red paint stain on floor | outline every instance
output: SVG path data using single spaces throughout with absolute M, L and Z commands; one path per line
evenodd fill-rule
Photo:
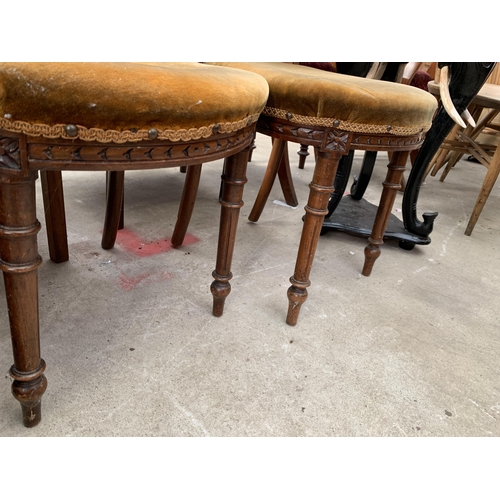
M 174 277 L 172 273 L 164 271 L 153 274 L 146 273 L 135 276 L 127 276 L 124 272 L 120 270 L 121 274 L 118 279 L 121 288 L 126 291 L 131 291 L 139 285 L 143 286 L 148 285 L 153 283 L 157 283 L 165 281 Z
M 117 232 L 116 243 L 122 247 L 127 251 L 141 257 L 147 257 L 172 250 L 174 247 L 172 246 L 170 238 L 150 242 L 146 242 L 133 232 L 125 228 Z M 201 241 L 195 236 L 187 233 L 184 239 L 182 246 L 190 245 Z

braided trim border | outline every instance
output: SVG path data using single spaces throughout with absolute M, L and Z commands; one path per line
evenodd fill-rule
M 424 127 L 420 126 L 405 127 L 388 125 L 359 124 L 331 118 L 322 118 L 299 115 L 281 109 L 269 107 L 265 107 L 262 114 L 273 118 L 280 118 L 299 125 L 328 127 L 331 128 L 337 128 L 346 131 L 367 134 L 391 134 L 401 136 L 408 136 L 428 131 L 432 125 L 431 123 Z
M 103 143 L 115 143 L 138 142 L 151 139 L 168 140 L 174 142 L 195 140 L 207 138 L 217 133 L 229 133 L 238 131 L 256 122 L 261 114 L 256 113 L 238 121 L 216 124 L 197 128 L 173 130 L 141 129 L 136 131 L 128 130 L 123 131 L 89 128 L 79 125 L 71 125 L 76 130 L 73 136 L 67 134 L 67 125 L 59 124 L 55 125 L 35 124 L 22 121 L 14 121 L 0 117 L 0 128 L 10 132 L 22 133 L 29 136 L 53 139 L 61 138 L 66 139 L 80 139 L 84 141 L 95 141 Z M 152 130 L 154 137 L 150 137 Z

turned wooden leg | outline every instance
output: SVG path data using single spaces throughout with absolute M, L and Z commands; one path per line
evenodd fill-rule
M 301 144 L 300 147 L 299 151 L 296 152 L 299 156 L 299 161 L 298 168 L 300 169 L 304 169 L 306 158 L 309 154 L 308 149 L 308 145 Z
M 41 171 L 40 174 L 44 206 L 46 228 L 49 250 L 50 259 L 56 263 L 65 262 L 69 260 L 69 255 L 67 239 L 67 235 L 62 177 L 61 171 Z
M 194 207 L 198 190 L 202 165 L 201 164 L 188 166 L 183 191 L 179 208 L 177 220 L 171 240 L 172 246 L 177 247 L 182 244 L 190 222 Z
M 222 315 L 226 298 L 229 294 L 231 287 L 229 281 L 232 277 L 231 266 L 238 220 L 240 209 L 243 205 L 242 197 L 244 185 L 247 181 L 246 172 L 249 148 L 246 149 L 237 154 L 225 159 L 220 194 L 221 212 L 216 267 L 213 273 L 214 280 L 211 286 L 211 291 L 213 295 L 213 315 L 218 317 Z
M 22 406 L 23 424 L 27 427 L 37 426 L 41 418 L 41 398 L 48 384 L 44 375 L 45 363 L 40 355 L 38 308 L 38 268 L 41 262 L 37 246 L 37 234 L 40 229 L 40 224 L 36 218 L 35 188 L 36 172 L 28 173 L 25 177 L 16 171 L 10 174 L 3 171 L 0 164 L 0 268 L 3 272 L 10 324 L 14 363 L 9 373 L 13 380 L 12 393 Z
M 385 181 L 383 183 L 383 188 L 375 220 L 371 235 L 368 239 L 369 243 L 364 249 L 365 259 L 364 266 L 362 272 L 363 276 L 370 276 L 375 260 L 379 257 L 381 252 L 380 247 L 383 243 L 383 238 L 391 213 L 397 193 L 401 186 L 401 181 L 409 153 L 406 150 L 401 152 L 394 152 L 391 157 Z
M 253 222 L 257 222 L 259 219 L 268 198 L 278 171 L 285 149 L 286 141 L 277 139 L 273 139 L 272 148 L 268 164 L 262 183 L 248 219 Z
M 495 184 L 500 172 L 500 146 L 497 147 L 489 165 L 484 181 L 477 199 L 466 229 L 464 235 L 470 236 L 488 198 L 491 191 Z
M 107 198 L 105 218 L 101 245 L 103 249 L 110 249 L 114 247 L 121 217 L 124 188 L 124 171 L 111 171 L 109 173 L 107 187 Z
M 296 325 L 301 306 L 307 298 L 307 287 L 310 286 L 309 276 L 313 261 L 324 218 L 328 211 L 327 207 L 330 195 L 333 191 L 333 184 L 339 161 L 342 155 L 340 152 L 323 153 L 319 152 L 312 182 L 310 184 L 310 190 L 303 227 L 294 274 L 290 279 L 292 285 L 288 290 L 289 307 L 286 322 L 290 325 Z

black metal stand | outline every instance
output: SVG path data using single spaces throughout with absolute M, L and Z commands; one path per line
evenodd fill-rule
M 325 219 L 323 223 L 321 234 L 322 235 L 329 231 L 341 231 L 353 235 L 366 237 L 370 236 L 378 207 L 363 199 L 355 200 L 348 195 L 343 197 L 339 204 L 331 216 Z M 406 230 L 402 221 L 392 213 L 383 239 L 394 239 L 399 241 L 399 246 L 407 251 L 413 249 L 416 244 L 421 245 L 428 245 L 431 241 L 430 236 L 419 236 L 411 233 Z

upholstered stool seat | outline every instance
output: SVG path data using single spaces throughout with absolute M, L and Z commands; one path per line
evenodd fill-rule
M 0 268 L 3 272 L 13 341 L 14 364 L 10 372 L 13 379 L 12 392 L 22 405 L 24 425 L 34 427 L 40 420 L 40 401 L 46 387 L 45 364 L 40 356 L 37 270 L 41 262 L 37 247 L 37 234 L 41 226 L 36 217 L 35 183 L 39 172 L 49 177 L 50 197 L 45 207 L 47 224 L 54 226 L 58 248 L 49 240 L 50 257 L 57 262 L 68 260 L 67 242 L 60 234 L 66 234 L 60 172 L 65 169 L 121 172 L 125 170 L 200 165 L 205 162 L 224 158 L 220 200 L 221 214 L 217 258 L 211 289 L 213 296 L 213 315 L 222 315 L 225 299 L 230 292 L 231 264 L 239 210 L 241 206 L 248 154 L 255 135 L 256 122 L 268 96 L 268 84 L 260 75 L 230 68 L 220 68 L 194 63 L 143 64 L 139 63 L 0 63 Z M 117 217 L 111 217 L 111 224 L 118 224 Z M 120 197 L 123 189 L 113 189 Z
M 2 63 L 0 67 L 0 127 L 5 130 L 36 136 L 116 143 L 135 142 L 151 139 L 179 141 L 195 140 L 211 136 L 215 132 L 234 132 L 256 121 L 262 106 L 262 100 L 267 91 L 262 78 L 252 73 L 230 69 L 223 71 L 218 68 L 196 63 L 70 63 L 10 64 Z
M 393 152 L 372 232 L 365 250 L 364 276 L 370 275 L 375 260 L 379 256 L 384 234 L 405 167 L 409 151 L 419 148 L 424 139 L 425 133 L 431 126 L 437 106 L 437 100 L 425 91 L 405 85 L 338 74 L 287 63 L 212 63 L 219 66 L 231 67 L 254 72 L 264 77 L 269 85 L 269 97 L 257 125 L 257 131 L 273 137 L 273 149 L 263 182 L 249 219 L 257 222 L 277 174 L 287 177 L 290 173 L 282 172 L 284 146 L 287 140 L 316 147 L 318 156 L 310 193 L 294 275 L 291 279 L 292 286 L 288 289 L 289 305 L 287 324 L 296 325 L 301 304 L 306 300 L 309 275 L 327 206 L 339 160 L 352 149 Z
M 296 124 L 328 127 L 358 133 L 390 134 L 396 136 L 408 136 L 427 131 L 431 126 L 433 116 L 437 106 L 436 99 L 419 89 L 390 82 L 361 78 L 329 72 L 323 72 L 314 68 L 284 63 L 215 63 L 219 66 L 234 67 L 258 73 L 268 80 L 270 91 L 268 100 L 262 114 L 274 118 L 280 118 Z

